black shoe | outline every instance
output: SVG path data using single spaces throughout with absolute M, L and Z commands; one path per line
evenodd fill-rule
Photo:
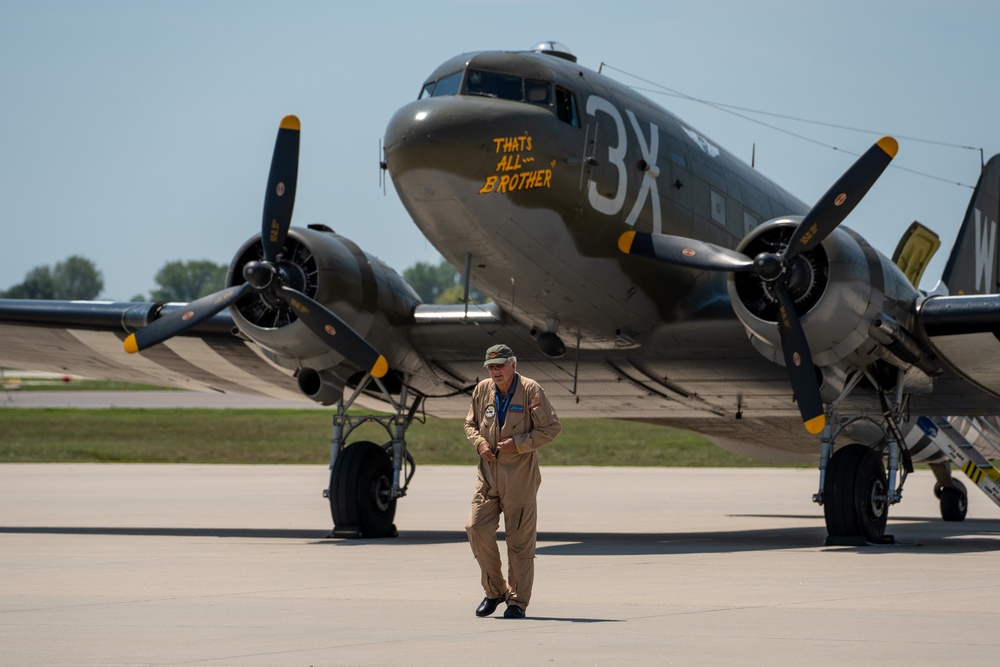
M 491 615 L 496 609 L 499 604 L 505 598 L 501 597 L 492 599 L 487 597 L 485 597 L 475 611 L 476 616 L 483 617 Z
M 509 619 L 522 619 L 526 617 L 525 611 L 523 607 L 509 603 L 504 613 L 503 617 Z

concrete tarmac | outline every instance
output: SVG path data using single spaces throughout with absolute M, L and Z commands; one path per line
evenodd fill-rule
M 397 512 L 398 538 L 378 541 L 328 539 L 329 511 L 320 493 L 328 481 L 325 466 L 217 466 L 82 464 L 0 464 L 0 665 L 698 665 L 983 664 L 995 662 L 1000 614 L 997 566 L 1000 547 L 1000 510 L 973 488 L 966 522 L 947 524 L 940 520 L 929 471 L 912 474 L 889 526 L 901 544 L 890 547 L 825 547 L 822 510 L 810 501 L 818 477 L 814 470 L 746 469 L 543 468 L 535 590 L 526 621 L 475 617 L 473 612 L 483 595 L 464 529 L 475 474 L 473 468 L 420 466 Z

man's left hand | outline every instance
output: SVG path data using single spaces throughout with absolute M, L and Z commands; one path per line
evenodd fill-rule
M 501 453 L 508 454 L 517 454 L 517 447 L 512 437 L 503 440 L 498 443 L 498 449 Z

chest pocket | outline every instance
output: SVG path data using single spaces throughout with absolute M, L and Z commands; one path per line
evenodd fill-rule
M 531 430 L 530 414 L 528 406 L 524 402 L 515 404 L 513 402 L 509 407 L 507 412 L 503 430 L 512 433 L 523 433 Z

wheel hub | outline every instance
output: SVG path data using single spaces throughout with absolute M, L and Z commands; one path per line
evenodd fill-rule
M 374 503 L 380 511 L 384 512 L 388 511 L 391 505 L 392 497 L 392 482 L 384 475 L 379 477 L 372 483 L 372 498 Z
M 882 517 L 886 510 L 887 502 L 887 497 L 885 485 L 881 479 L 874 479 L 869 487 L 867 510 L 872 519 L 878 520 Z

